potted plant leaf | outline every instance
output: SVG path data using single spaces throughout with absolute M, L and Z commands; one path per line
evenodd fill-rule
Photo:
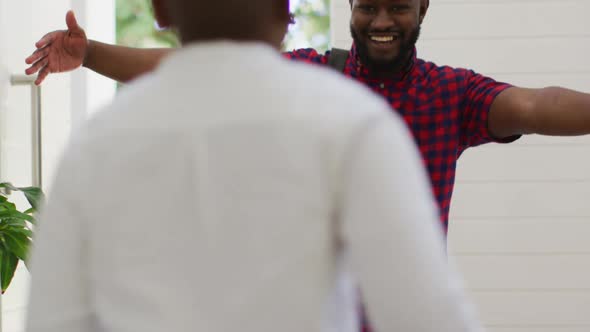
M 33 226 L 36 222 L 35 215 L 43 199 L 43 194 L 40 188 L 34 187 L 26 187 L 22 188 L 16 187 L 9 183 L 0 183 L 0 189 L 3 191 L 0 194 L 0 283 L 2 295 L 4 294 L 13 279 L 16 269 L 21 260 L 27 265 L 32 242 L 33 232 Z M 20 212 L 16 205 L 8 199 L 12 192 L 21 192 L 29 203 L 30 208 Z

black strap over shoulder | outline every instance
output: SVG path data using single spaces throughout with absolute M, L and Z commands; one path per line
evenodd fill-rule
M 348 60 L 350 52 L 351 51 L 337 48 L 333 48 L 331 51 L 328 61 L 328 65 L 332 68 L 340 72 L 343 72 L 345 68 L 347 60 Z

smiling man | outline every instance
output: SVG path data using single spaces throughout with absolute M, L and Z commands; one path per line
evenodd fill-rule
M 469 70 L 439 66 L 418 58 L 415 46 L 420 34 L 421 26 L 429 6 L 429 0 L 349 0 L 352 11 L 350 29 L 354 42 L 350 50 L 321 55 L 312 49 L 296 50 L 285 55 L 291 58 L 336 67 L 346 75 L 368 86 L 388 101 L 392 108 L 401 113 L 412 131 L 422 153 L 440 209 L 440 217 L 445 230 L 448 225 L 448 217 L 455 176 L 456 160 L 466 148 L 493 141 L 500 142 L 511 142 L 526 131 L 504 129 L 506 124 L 490 121 L 492 106 L 503 108 L 496 113 L 513 112 L 514 106 L 497 99 L 498 95 L 509 91 L 511 86 L 477 74 Z M 508 100 L 520 102 L 526 93 L 518 93 Z M 584 116 L 590 119 L 590 113 L 585 111 Z M 517 109 L 515 113 L 522 113 L 526 110 Z M 497 132 L 490 130 L 498 128 Z
M 351 21 L 350 31 L 358 51 L 359 60 L 371 67 L 373 71 L 379 75 L 384 76 L 400 71 L 409 61 L 420 33 L 420 25 L 424 16 L 410 15 L 416 12 L 412 5 L 416 6 L 418 2 L 410 2 L 397 4 L 389 10 L 395 14 L 397 20 L 394 24 L 388 17 L 380 18 L 375 16 L 388 15 L 387 11 L 379 13 L 373 1 L 360 0 L 353 5 L 352 0 L 350 2 L 354 9 Z M 420 9 L 425 13 L 426 8 Z

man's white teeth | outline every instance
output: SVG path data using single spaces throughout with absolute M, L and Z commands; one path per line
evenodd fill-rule
M 391 42 L 395 40 L 396 38 L 393 36 L 371 36 L 371 40 L 378 42 Z

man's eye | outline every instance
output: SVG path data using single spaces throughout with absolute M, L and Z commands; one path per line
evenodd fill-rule
M 403 5 L 397 5 L 399 6 L 394 6 L 390 9 L 392 10 L 390 11 L 397 12 L 403 11 L 409 8 L 408 6 Z
M 358 8 L 362 11 L 367 12 L 373 12 L 375 11 L 375 7 L 370 5 L 360 5 L 356 8 Z

